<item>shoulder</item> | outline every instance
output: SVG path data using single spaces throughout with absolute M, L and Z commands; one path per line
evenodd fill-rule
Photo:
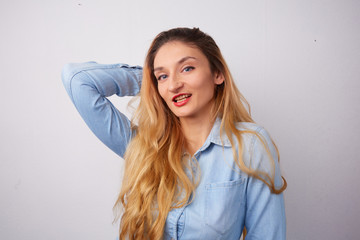
M 249 141 L 253 146 L 257 140 L 268 142 L 272 142 L 269 132 L 262 126 L 256 123 L 248 122 L 237 122 L 236 127 L 240 132 L 242 136 L 243 141 Z
M 259 125 L 255 123 L 238 123 L 237 126 L 239 131 L 242 132 L 243 145 L 243 160 L 246 166 L 258 171 L 259 175 L 270 184 L 274 184 L 276 188 L 280 188 L 284 184 L 282 180 L 280 168 L 279 163 L 279 153 L 276 145 L 271 137 L 269 133 L 264 127 Z M 273 183 L 269 182 L 268 176 L 275 181 Z
M 237 122 L 236 125 L 237 129 L 241 131 L 245 131 L 248 130 L 258 132 L 262 131 L 264 128 L 264 127 L 256 123 L 252 122 Z
M 248 144 L 249 144 L 250 149 L 248 150 L 253 150 L 253 148 L 258 147 L 256 148 L 270 147 L 270 145 L 273 145 L 273 141 L 268 131 L 262 126 L 256 123 L 246 122 L 237 122 L 236 126 L 240 133 L 242 137 L 243 143 Z
M 215 123 L 213 129 L 210 134 L 211 141 L 217 144 L 222 145 L 226 147 L 231 147 L 232 144 L 238 145 L 237 137 L 240 137 L 241 143 L 247 145 L 253 145 L 258 138 L 265 138 L 269 139 L 270 137 L 268 133 L 265 128 L 260 125 L 256 123 L 250 122 L 239 122 L 235 123 L 235 126 L 238 131 L 232 132 L 232 136 L 228 136 L 224 127 L 222 129 L 221 125 L 222 119 L 218 118 Z
M 254 169 L 261 170 L 259 171 L 269 172 L 270 169 L 272 169 L 272 164 L 273 162 L 277 163 L 278 159 L 278 153 L 277 148 L 268 131 L 262 126 L 255 123 L 241 122 L 237 124 L 237 128 L 241 133 L 243 152 L 244 162 L 249 166 Z

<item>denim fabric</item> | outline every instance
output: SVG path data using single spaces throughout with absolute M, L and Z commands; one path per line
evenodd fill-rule
M 166 221 L 164 239 L 215 239 L 238 240 L 245 225 L 248 231 L 246 240 L 280 240 L 285 239 L 286 224 L 283 194 L 272 194 L 267 186 L 261 181 L 249 176 L 240 170 L 235 163 L 230 141 L 225 134 L 220 137 L 220 123 L 221 119 L 217 119 L 204 145 L 192 156 L 184 155 L 192 161 L 197 161 L 198 165 L 196 172 L 200 177 L 200 182 L 193 195 L 193 201 L 184 208 L 173 209 L 169 213 Z M 99 139 L 122 158 L 127 145 L 135 133 L 130 131 L 130 121 L 125 115 L 119 112 L 107 98 L 114 94 L 120 96 L 134 96 L 140 91 L 142 72 L 142 67 L 131 67 L 125 64 L 98 64 L 93 62 L 78 64 L 68 64 L 63 68 L 62 77 L 65 88 L 78 111 L 89 127 Z M 255 123 L 237 123 L 238 130 L 252 130 L 262 137 L 263 142 L 254 133 L 243 133 L 242 138 L 243 159 L 246 165 L 270 174 L 274 171 L 275 177 L 275 185 L 279 187 L 282 185 L 281 173 L 277 161 L 272 165 L 265 147 L 268 146 L 273 159 L 278 160 L 277 153 L 269 135 L 263 128 Z

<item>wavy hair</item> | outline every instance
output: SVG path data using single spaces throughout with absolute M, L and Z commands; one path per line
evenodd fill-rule
M 196 187 L 197 182 L 195 176 L 189 177 L 186 173 L 186 169 L 191 167 L 182 157 L 182 152 L 185 141 L 178 117 L 173 114 L 159 94 L 157 87 L 157 81 L 154 75 L 154 59 L 159 49 L 166 43 L 173 41 L 179 41 L 199 49 L 208 59 L 212 73 L 222 73 L 225 79 L 223 83 L 216 86 L 214 97 L 214 105 L 211 118 L 214 122 L 217 117 L 221 118 L 221 131 L 225 132 L 231 143 L 235 161 L 240 170 L 264 182 L 274 194 L 281 193 L 286 187 L 286 180 L 280 189 L 275 188 L 273 175 L 246 166 L 242 158 L 242 134 L 247 133 L 256 134 L 259 138 L 270 156 L 270 152 L 262 136 L 251 130 L 238 130 L 236 126 L 237 122 L 254 122 L 250 115 L 250 107 L 235 85 L 227 65 L 215 41 L 208 35 L 196 28 L 174 28 L 160 33 L 153 41 L 148 51 L 143 70 L 143 77 L 140 95 L 140 102 L 132 120 L 132 127 L 136 135 L 129 144 L 124 157 L 125 161 L 125 170 L 121 190 L 114 207 L 117 214 L 115 221 L 119 219 L 122 211 L 119 233 L 121 239 L 162 239 L 165 224 L 168 213 L 171 209 L 185 206 L 190 198 Z M 274 158 L 272 164 L 274 168 Z

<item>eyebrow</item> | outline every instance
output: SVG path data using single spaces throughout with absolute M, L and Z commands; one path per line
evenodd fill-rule
M 177 64 L 181 64 L 188 60 L 188 59 L 192 59 L 196 60 L 196 58 L 191 56 L 187 56 L 182 58 L 177 62 Z M 165 68 L 161 67 L 158 67 L 154 69 L 154 72 L 163 70 Z

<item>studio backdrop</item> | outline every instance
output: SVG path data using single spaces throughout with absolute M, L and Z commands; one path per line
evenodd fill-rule
M 287 239 L 292 240 L 315 239 L 359 239 L 360 193 L 358 185 L 360 178 L 359 144 L 360 100 L 360 2 L 355 0 L 274 0 L 197 0 L 151 0 L 53 0 L 13 1 L 0 1 L 0 68 L 1 72 L 0 121 L 0 239 L 7 240 L 27 239 L 32 240 L 86 239 L 91 240 L 116 239 L 119 222 L 113 224 L 112 208 L 120 188 L 124 161 L 100 142 L 83 122 L 66 93 L 61 81 L 61 67 L 70 62 L 127 63 L 131 65 L 142 65 L 147 50 L 157 33 L 175 27 L 198 27 L 213 37 L 220 47 L 241 92 L 250 103 L 253 119 L 268 130 L 279 148 L 282 172 L 288 182 L 288 189 L 284 192 L 287 221 Z M 130 117 L 131 111 L 125 107 L 130 98 L 111 97 L 111 101 Z

